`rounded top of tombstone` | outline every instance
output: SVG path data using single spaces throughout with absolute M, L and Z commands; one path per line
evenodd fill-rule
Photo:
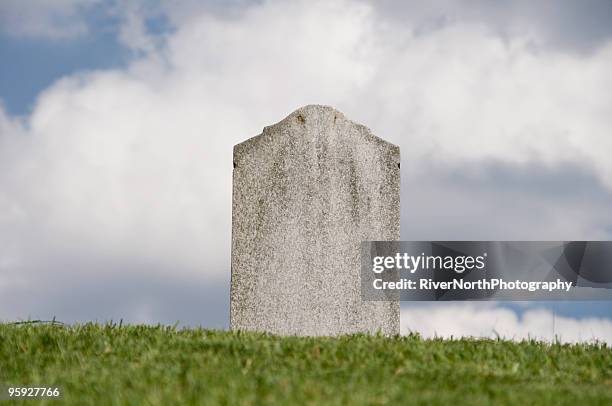
M 351 120 L 345 116 L 342 112 L 331 106 L 327 105 L 311 104 L 300 107 L 295 110 L 282 120 L 272 125 L 264 127 L 263 133 L 271 132 L 272 129 L 295 126 L 310 127 L 314 126 L 319 127 L 331 127 L 342 124 L 355 128 L 361 133 L 378 142 L 395 146 L 387 141 L 374 135 L 369 127 Z
M 399 147 L 374 135 L 368 127 L 348 119 L 343 113 L 331 106 L 325 105 L 309 104 L 295 110 L 282 120 L 263 129 L 262 133 L 234 146 L 234 155 L 247 153 L 262 142 L 271 142 L 275 140 L 279 142 L 286 142 L 287 138 L 304 137 L 308 139 L 315 139 L 320 137 L 337 139 L 340 137 L 346 140 L 350 139 L 357 144 L 374 144 L 392 150 L 399 161 Z
M 295 122 L 306 125 L 314 123 L 322 124 L 329 120 L 335 122 L 338 120 L 342 120 L 350 122 L 351 124 L 360 125 L 349 120 L 343 113 L 331 106 L 314 104 L 310 104 L 301 107 L 295 110 L 282 120 L 275 124 L 264 128 L 264 129 L 275 126 L 283 125 L 289 122 Z

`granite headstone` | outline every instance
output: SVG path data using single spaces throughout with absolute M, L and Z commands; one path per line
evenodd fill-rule
M 362 301 L 360 282 L 360 258 L 361 242 L 368 240 L 400 240 L 400 156 L 398 147 L 377 137 L 366 127 L 351 121 L 338 111 L 328 106 L 308 105 L 297 110 L 278 123 L 264 128 L 263 133 L 234 146 L 230 325 L 233 330 L 261 331 L 275 334 L 318 336 L 365 332 L 391 335 L 399 333 L 399 301 Z

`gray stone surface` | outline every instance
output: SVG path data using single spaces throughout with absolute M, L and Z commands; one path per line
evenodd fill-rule
M 361 332 L 399 334 L 399 301 L 369 302 L 362 300 L 360 282 L 360 252 L 362 240 L 400 240 L 400 161 L 399 148 L 373 135 L 368 128 L 348 120 L 343 114 L 328 106 L 308 105 L 297 110 L 278 123 L 264 128 L 263 133 L 235 146 L 234 151 L 232 231 L 231 328 L 235 330 L 263 331 L 283 335 L 334 335 Z

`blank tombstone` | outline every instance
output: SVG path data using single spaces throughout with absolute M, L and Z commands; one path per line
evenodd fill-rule
M 361 242 L 371 240 L 400 240 L 400 156 L 398 147 L 373 135 L 367 127 L 354 123 L 332 107 L 316 105 L 308 105 L 297 110 L 278 123 L 264 128 L 263 133 L 234 146 L 230 325 L 232 330 L 259 331 L 282 335 L 320 336 L 365 332 L 392 335 L 399 333 L 399 301 L 364 301 L 361 294 L 360 269 Z

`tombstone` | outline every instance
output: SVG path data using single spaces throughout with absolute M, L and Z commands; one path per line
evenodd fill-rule
M 282 335 L 320 336 L 365 332 L 389 335 L 399 334 L 399 301 L 364 301 L 361 296 L 360 269 L 361 242 L 369 240 L 400 240 L 400 148 L 373 135 L 367 127 L 348 120 L 343 114 L 328 106 L 308 105 L 297 110 L 278 123 L 264 128 L 263 133 L 234 146 L 233 158 L 232 253 L 230 323 L 232 330 L 259 331 Z

